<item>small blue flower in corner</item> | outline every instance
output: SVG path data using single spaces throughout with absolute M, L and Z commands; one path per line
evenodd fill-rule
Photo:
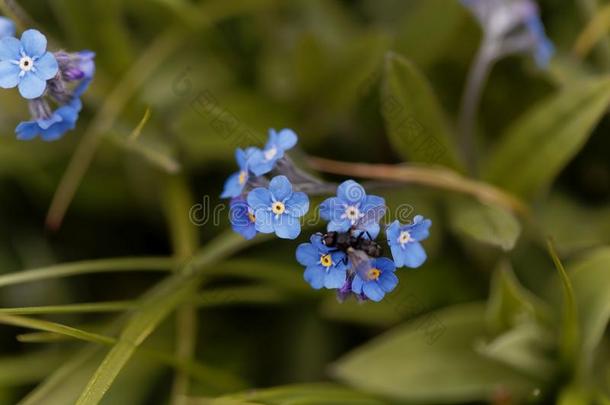
M 294 147 L 298 140 L 296 133 L 290 129 L 283 129 L 277 132 L 273 129 L 269 129 L 269 138 L 263 150 L 256 150 L 252 157 L 251 164 L 251 170 L 256 176 L 260 176 L 269 173 L 274 167 L 277 161 L 283 157 L 286 151 Z
M 321 234 L 315 234 L 311 236 L 310 243 L 304 243 L 299 245 L 296 251 L 297 262 L 306 267 L 303 277 L 314 289 L 320 289 L 323 287 L 329 289 L 338 289 L 345 285 L 347 277 L 347 257 L 343 252 L 330 248 L 323 244 Z
M 426 261 L 427 256 L 420 242 L 429 236 L 429 229 L 431 226 L 431 220 L 427 219 L 420 215 L 415 216 L 412 224 L 402 225 L 396 220 L 386 229 L 386 234 L 393 258 L 397 267 L 405 267 L 416 268 L 422 265 Z
M 47 86 L 47 80 L 55 77 L 59 69 L 58 62 L 53 54 L 46 51 L 47 43 L 46 37 L 37 30 L 30 29 L 22 33 L 21 40 L 11 36 L 3 37 L 0 41 L 0 87 L 7 89 L 17 87 L 21 95 L 27 99 L 34 99 L 42 96 Z
M 352 293 L 359 294 L 364 298 L 369 299 L 375 302 L 379 302 L 384 298 L 385 294 L 391 292 L 398 285 L 398 278 L 395 274 L 396 266 L 392 260 L 383 257 L 370 260 L 368 265 L 360 269 L 355 275 L 351 285 Z
M 274 233 L 279 237 L 285 239 L 295 239 L 300 233 L 301 227 L 299 218 L 306 214 L 309 209 L 309 200 L 306 194 L 302 192 L 293 192 L 292 185 L 286 176 L 276 176 L 271 181 L 268 188 L 260 187 L 253 189 L 248 195 L 247 199 L 248 205 L 254 210 L 256 231 L 263 233 Z

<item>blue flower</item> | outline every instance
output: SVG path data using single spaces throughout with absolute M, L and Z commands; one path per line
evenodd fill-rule
M 532 16 L 526 21 L 526 25 L 533 39 L 534 46 L 533 48 L 534 58 L 539 68 L 546 68 L 548 65 L 555 51 L 553 44 L 546 35 L 543 24 L 537 14 Z
M 337 197 L 331 197 L 324 201 L 320 206 L 320 214 L 323 219 L 330 221 L 327 228 L 330 231 L 346 232 L 350 230 L 360 230 L 364 232 L 368 232 L 373 239 L 376 238 L 380 230 L 379 222 L 385 213 L 386 208 L 384 199 L 378 196 L 371 195 L 367 196 L 363 187 L 353 180 L 348 180 L 339 185 L 337 192 Z
M 248 205 L 246 201 L 243 197 L 232 198 L 230 205 L 230 220 L 233 230 L 237 233 L 241 234 L 247 240 L 253 239 L 256 235 L 255 218 L 254 211 Z
M 274 167 L 277 161 L 283 157 L 286 151 L 290 149 L 296 145 L 298 138 L 295 132 L 289 129 L 282 129 L 278 134 L 274 129 L 270 129 L 268 142 L 263 150 L 257 150 L 252 159 L 251 170 L 255 175 L 260 176 L 270 172 Z
M 47 86 L 46 81 L 55 77 L 58 71 L 58 64 L 54 55 L 46 51 L 47 41 L 45 36 L 36 30 L 27 30 L 22 34 L 21 41 L 12 36 L 0 39 L 0 88 L 12 88 L 17 86 L 21 95 L 27 99 L 33 99 L 42 96 Z
M 329 289 L 339 289 L 344 286 L 347 276 L 346 255 L 342 251 L 330 249 L 322 243 L 322 237 L 319 233 L 311 236 L 310 243 L 304 243 L 299 245 L 296 251 L 296 257 L 298 262 L 305 267 L 304 278 L 314 289 L 320 289 L 323 287 Z
M 0 16 L 0 39 L 4 37 L 13 37 L 15 34 L 16 29 L 14 24 L 13 21 L 5 17 Z
M 352 282 L 351 288 L 353 292 L 371 300 L 377 302 L 381 301 L 385 295 L 393 290 L 398 283 L 398 277 L 394 274 L 396 267 L 393 261 L 384 257 L 372 259 L 369 266 L 356 273 Z
M 82 106 L 79 99 L 73 99 L 70 103 L 60 107 L 52 113 L 51 117 L 47 119 L 41 119 L 22 122 L 17 126 L 15 131 L 19 140 L 31 140 L 38 136 L 47 141 L 51 141 L 59 139 L 67 132 L 74 129 Z
M 309 200 L 306 194 L 302 192 L 293 192 L 291 183 L 286 176 L 276 176 L 271 181 L 268 189 L 261 187 L 253 189 L 248 195 L 247 200 L 248 204 L 254 211 L 256 219 L 256 231 L 263 233 L 275 233 L 278 237 L 286 239 L 294 239 L 299 235 L 301 228 L 299 220 L 309 209 Z
M 394 261 L 397 267 L 407 267 L 414 268 L 418 267 L 424 263 L 427 257 L 425 252 L 422 246 L 419 242 L 425 239 L 429 236 L 429 229 L 431 225 L 431 220 L 427 219 L 420 215 L 415 216 L 412 224 L 402 225 L 396 220 L 387 228 L 386 233 Z
M 233 198 L 241 195 L 242 192 L 249 179 L 249 162 L 253 152 L 254 152 L 255 148 L 249 148 L 245 151 L 239 148 L 235 151 L 235 158 L 239 168 L 239 171 L 230 176 L 225 182 L 224 189 L 220 197 L 223 198 Z

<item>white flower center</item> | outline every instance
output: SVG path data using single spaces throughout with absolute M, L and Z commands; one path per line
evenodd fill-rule
M 24 55 L 19 61 L 19 67 L 23 72 L 27 72 L 33 69 L 34 67 L 34 62 L 32 58 L 26 55 Z
M 264 154 L 266 160 L 270 160 L 274 158 L 275 157 L 277 153 L 277 148 L 275 147 L 273 147 L 265 151 Z
M 413 239 L 408 231 L 402 231 L 399 236 L 398 238 L 398 242 L 402 245 L 404 245 L 412 241 L 413 241 Z
M 360 212 L 358 206 L 346 206 L 345 209 L 344 214 L 340 217 L 342 218 L 346 218 L 350 220 L 353 226 L 356 222 L 365 215 Z

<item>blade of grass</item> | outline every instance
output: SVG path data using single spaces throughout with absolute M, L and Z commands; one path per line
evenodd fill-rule
M 181 359 L 171 354 L 156 350 L 145 348 L 140 348 L 139 354 L 185 372 L 201 381 L 213 384 L 221 389 L 225 387 L 233 387 L 237 385 L 243 386 L 243 383 L 232 376 L 215 369 L 199 364 L 188 359 Z M 58 334 L 87 342 L 110 346 L 118 344 L 118 339 L 53 322 L 37 319 L 11 315 L 0 315 L 0 323 L 20 327 L 26 328 Z
M 120 272 L 133 271 L 162 271 L 166 272 L 171 270 L 175 267 L 177 263 L 174 259 L 166 257 L 143 257 L 139 258 L 129 257 L 124 258 L 120 258 L 93 260 L 61 264 L 40 268 L 0 275 L 0 287 L 55 278 L 96 273 Z
M 84 303 L 64 305 L 30 307 L 10 308 L 0 308 L 0 314 L 15 315 L 30 315 L 53 314 L 95 313 L 100 313 L 119 312 L 133 308 L 138 304 L 134 301 L 108 301 L 110 302 L 88 303 Z
M 227 232 L 218 236 L 188 262 L 177 272 L 160 283 L 142 298 L 140 306 L 133 314 L 131 318 L 123 328 L 118 341 L 112 348 L 87 385 L 77 401 L 78 405 L 99 403 L 118 375 L 135 352 L 144 341 L 169 314 L 189 299 L 203 281 L 206 274 L 205 269 L 213 264 L 250 244 L 255 243 L 264 239 L 258 238 L 251 242 L 246 241 L 240 236 L 231 232 Z

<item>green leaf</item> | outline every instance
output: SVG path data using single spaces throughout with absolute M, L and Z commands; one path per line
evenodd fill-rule
M 578 352 L 581 342 L 579 327 L 578 311 L 572 283 L 555 249 L 553 242 L 549 239 L 547 243 L 549 253 L 559 274 L 560 280 L 562 284 L 563 299 L 562 308 L 562 320 L 560 334 L 560 355 L 563 362 L 563 366 L 569 370 L 575 369 L 577 365 Z
M 386 56 L 384 78 L 382 85 L 381 108 L 390 140 L 397 153 L 406 160 L 433 164 L 437 163 L 453 168 L 460 168 L 455 146 L 440 105 L 428 81 L 411 62 L 399 55 L 390 53 Z
M 509 367 L 478 353 L 474 344 L 485 337 L 485 306 L 477 303 L 451 307 L 444 310 L 427 314 L 376 339 L 359 348 L 339 361 L 334 368 L 335 375 L 353 386 L 372 392 L 412 402 L 455 403 L 489 399 L 498 386 L 502 386 L 518 397 L 529 392 L 533 383 Z
M 450 210 L 450 218 L 453 229 L 478 241 L 498 247 L 506 251 L 512 250 L 521 232 L 521 225 L 512 213 L 496 205 L 483 204 L 472 199 L 456 198 L 451 201 Z
M 483 172 L 484 178 L 517 194 L 530 197 L 553 181 L 555 177 L 584 144 L 597 123 L 605 113 L 610 99 L 610 79 L 604 78 L 573 83 L 540 103 L 521 117 L 506 131 L 498 145 L 491 151 L 485 163 Z
M 602 339 L 610 318 L 610 271 L 610 247 L 604 247 L 593 251 L 572 265 L 571 277 L 578 309 L 580 325 L 580 333 L 582 337 L 582 350 L 581 359 L 588 367 L 593 360 L 594 351 Z
M 547 304 L 522 286 L 515 276 L 508 262 L 502 262 L 496 271 L 493 278 L 491 292 L 486 314 L 488 325 L 493 334 L 498 334 L 504 332 L 524 322 L 537 321 L 545 323 L 549 323 L 551 319 L 551 312 Z
M 291 385 L 251 391 L 245 393 L 227 396 L 215 400 L 195 399 L 191 399 L 191 404 L 224 405 L 244 405 L 249 404 L 272 405 L 343 405 L 347 404 L 354 405 L 381 405 L 387 403 L 375 399 L 369 396 L 347 388 L 330 384 L 319 383 L 311 384 Z

